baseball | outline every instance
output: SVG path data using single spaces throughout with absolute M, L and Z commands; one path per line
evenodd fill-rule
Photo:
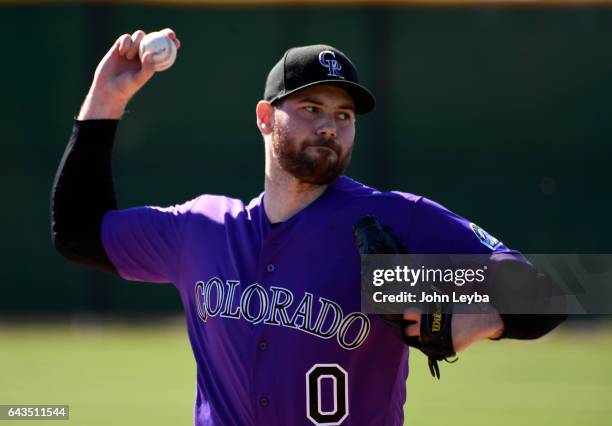
M 174 43 L 168 36 L 160 32 L 153 32 L 146 35 L 141 41 L 139 51 L 139 56 L 141 60 L 146 52 L 153 52 L 153 66 L 156 71 L 163 71 L 171 67 L 176 59 L 177 51 L 176 45 Z

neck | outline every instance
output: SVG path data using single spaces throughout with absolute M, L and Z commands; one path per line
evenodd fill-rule
M 264 183 L 265 197 L 264 208 L 267 217 L 271 223 L 277 223 L 286 221 L 320 197 L 325 191 L 328 185 L 317 185 L 301 182 L 281 169 L 267 170 Z

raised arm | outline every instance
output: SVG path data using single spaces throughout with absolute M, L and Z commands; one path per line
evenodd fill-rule
M 153 65 L 153 54 L 147 51 L 141 59 L 138 54 L 140 43 L 146 34 L 139 29 L 131 35 L 125 34 L 118 38 L 96 68 L 92 84 L 74 124 L 71 135 L 54 180 L 51 199 L 51 217 L 52 239 L 57 250 L 68 259 L 87 266 L 106 271 L 116 273 L 115 269 L 104 250 L 100 235 L 102 221 L 106 213 L 117 208 L 111 169 L 112 150 L 116 128 L 128 102 L 150 79 L 155 72 Z M 180 48 L 180 43 L 172 29 L 164 29 L 164 33 Z

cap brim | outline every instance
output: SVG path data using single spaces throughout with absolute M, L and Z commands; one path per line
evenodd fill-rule
M 360 84 L 348 81 L 333 79 L 335 80 L 321 80 L 307 84 L 286 92 L 270 100 L 271 103 L 282 99 L 294 93 L 311 86 L 325 84 L 337 86 L 346 90 L 353 99 L 355 104 L 355 114 L 365 114 L 373 110 L 377 101 L 374 96 L 370 91 Z

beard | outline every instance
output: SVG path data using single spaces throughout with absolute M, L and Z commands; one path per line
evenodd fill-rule
M 301 182 L 318 185 L 325 185 L 331 183 L 345 171 L 350 162 L 352 149 L 343 154 L 340 146 L 334 139 L 319 137 L 298 141 L 290 137 L 275 124 L 272 136 L 272 148 L 281 168 L 290 174 Z

